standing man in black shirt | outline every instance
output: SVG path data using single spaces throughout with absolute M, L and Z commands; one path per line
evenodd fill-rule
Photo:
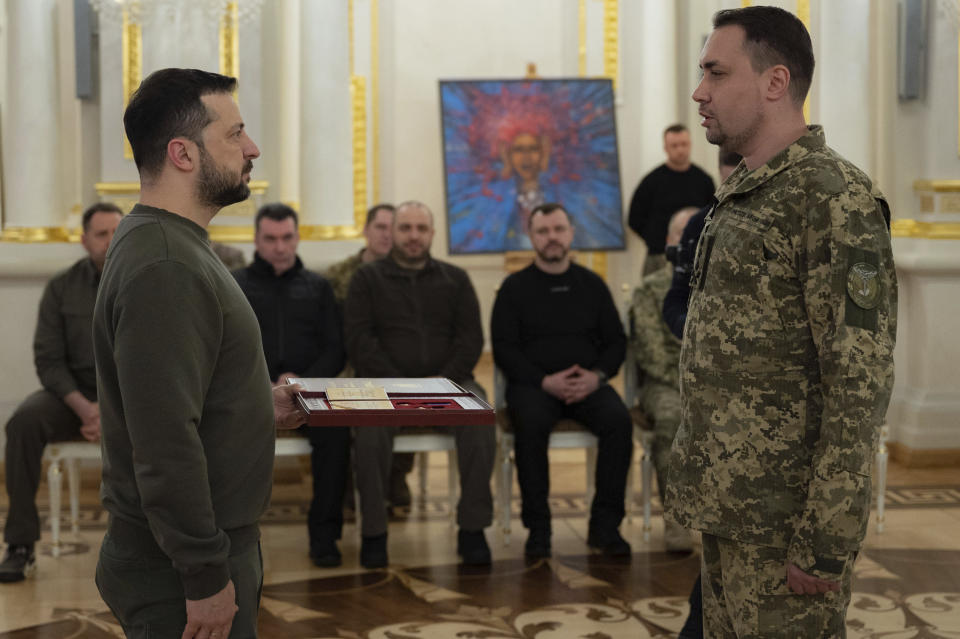
M 569 252 L 574 233 L 569 216 L 560 204 L 550 203 L 534 208 L 529 221 L 529 234 L 537 257 L 532 265 L 505 278 L 494 304 L 492 319 L 492 341 L 495 361 L 507 377 L 506 398 L 515 432 L 515 451 L 522 502 L 522 521 L 530 532 L 524 552 L 531 559 L 551 556 L 551 516 L 548 504 L 549 474 L 547 451 L 550 433 L 557 421 L 566 416 L 581 422 L 598 437 L 599 447 L 596 471 L 596 492 L 591 508 L 588 545 L 612 556 L 629 556 L 631 549 L 618 530 L 624 514 L 625 484 L 632 453 L 631 420 L 623 402 L 606 381 L 616 374 L 625 357 L 626 337 L 611 295 L 604 281 L 594 273 L 571 262 Z
M 332 288 L 324 278 L 306 269 L 297 254 L 299 238 L 297 213 L 291 208 L 278 202 L 261 207 L 255 218 L 255 255 L 252 265 L 232 273 L 250 303 L 259 323 L 268 373 L 274 385 L 284 384 L 287 377 L 335 377 L 343 368 L 345 356 L 339 314 Z M 312 446 L 311 460 L 313 495 L 308 517 L 310 556 L 314 564 L 321 567 L 339 566 L 342 558 L 335 541 L 340 538 L 343 522 L 342 502 L 349 462 L 350 431 L 347 427 L 304 428 Z
M 644 177 L 633 194 L 630 205 L 628 219 L 629 226 L 643 239 L 647 247 L 647 257 L 644 267 L 644 275 L 665 266 L 664 250 L 669 220 L 673 213 L 687 206 L 703 207 L 711 201 L 714 191 L 714 183 L 710 176 L 690 161 L 691 140 L 688 129 L 683 124 L 673 124 L 664 131 L 664 149 L 667 155 L 667 160 Z

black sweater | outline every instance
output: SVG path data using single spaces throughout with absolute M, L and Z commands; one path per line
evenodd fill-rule
M 549 275 L 532 264 L 523 270 L 508 276 L 501 285 L 494 304 L 491 331 L 494 359 L 511 383 L 540 386 L 543 377 L 577 364 L 586 369 L 600 369 L 610 377 L 615 375 L 625 356 L 626 339 L 618 313 L 608 288 L 600 277 L 586 268 L 573 264 L 561 275 Z
M 234 271 L 233 275 L 256 314 L 260 327 L 264 352 L 270 378 L 276 381 L 279 374 L 291 372 L 304 377 L 334 377 L 342 370 L 344 362 L 344 350 L 338 309 L 331 286 L 323 277 L 304 268 L 299 256 L 292 268 L 277 277 L 271 264 L 255 253 L 254 262 L 247 267 Z
M 631 199 L 628 219 L 629 225 L 646 243 L 649 255 L 663 254 L 670 217 L 679 209 L 690 206 L 701 207 L 707 205 L 712 199 L 714 192 L 714 184 L 712 178 L 693 163 L 688 170 L 683 172 L 675 171 L 663 164 L 652 171 L 640 182 Z

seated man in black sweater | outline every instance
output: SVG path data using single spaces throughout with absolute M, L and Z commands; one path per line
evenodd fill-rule
M 616 373 L 624 359 L 626 339 L 612 296 L 600 276 L 571 262 L 569 252 L 574 232 L 569 216 L 560 204 L 545 204 L 534 209 L 529 220 L 529 234 L 537 255 L 533 265 L 507 277 L 501 286 L 493 307 L 492 336 L 494 359 L 508 380 L 506 398 L 515 432 L 515 453 L 522 500 L 522 521 L 530 532 L 525 548 L 527 558 L 550 557 L 551 517 L 547 499 L 549 494 L 548 441 L 556 421 L 566 416 L 585 424 L 599 439 L 596 473 L 596 492 L 591 508 L 588 545 L 610 555 L 628 556 L 632 549 L 617 531 L 624 515 L 625 484 L 632 453 L 631 420 L 623 402 L 606 381 Z

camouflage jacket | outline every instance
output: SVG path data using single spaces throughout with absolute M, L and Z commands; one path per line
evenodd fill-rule
M 636 363 L 643 376 L 639 383 L 655 382 L 675 388 L 679 387 L 679 374 L 680 342 L 672 333 L 663 318 L 662 309 L 665 296 L 670 287 L 673 273 L 673 265 L 669 264 L 663 268 L 644 277 L 642 283 L 634 290 L 631 308 L 631 341 Z
M 352 276 L 363 263 L 362 258 L 363 248 L 358 253 L 347 258 L 330 266 L 324 274 L 324 276 L 330 284 L 333 289 L 334 295 L 338 305 L 342 310 Z
M 787 549 L 788 559 L 802 569 L 835 572 L 836 560 L 858 550 L 865 535 L 870 503 L 872 459 L 892 389 L 897 303 L 897 286 L 888 227 L 889 208 L 866 175 L 825 145 L 822 128 L 815 127 L 754 172 L 741 165 L 717 192 L 718 203 L 708 218 L 696 255 L 680 365 L 682 421 L 673 446 L 667 500 L 671 516 L 685 526 L 730 539 Z

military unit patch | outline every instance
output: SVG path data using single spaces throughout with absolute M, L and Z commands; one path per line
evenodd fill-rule
M 864 262 L 858 262 L 849 267 L 847 275 L 847 292 L 851 299 L 856 305 L 865 310 L 875 309 L 880 300 L 880 293 L 879 270 L 875 265 Z

